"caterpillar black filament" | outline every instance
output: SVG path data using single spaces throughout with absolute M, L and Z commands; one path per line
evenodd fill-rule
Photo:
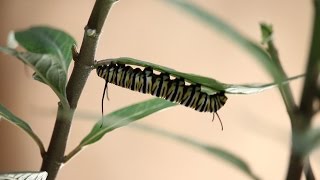
M 143 71 L 139 68 L 134 69 L 130 66 L 127 66 L 123 64 L 110 62 L 110 64 L 98 66 L 96 69 L 98 76 L 106 80 L 102 102 L 102 113 L 103 111 L 103 101 L 105 93 L 106 92 L 108 83 L 110 83 L 129 89 L 143 93 L 150 94 L 158 97 L 163 98 L 172 102 L 178 103 L 196 110 L 200 112 L 213 112 L 213 120 L 214 118 L 214 114 L 217 114 L 222 128 L 223 130 L 223 125 L 217 112 L 225 103 L 227 101 L 227 97 L 225 96 L 224 92 L 219 92 L 215 94 L 211 95 L 201 91 L 201 86 L 197 84 L 186 85 L 184 79 L 180 78 L 170 79 L 170 75 L 166 73 L 162 73 L 158 75 L 153 73 L 153 69 L 150 67 L 146 67 Z

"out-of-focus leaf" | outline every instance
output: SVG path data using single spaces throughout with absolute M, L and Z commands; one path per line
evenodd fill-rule
M 0 180 L 46 180 L 48 175 L 48 173 L 44 171 L 45 172 L 18 172 L 14 173 L 0 174 Z
M 271 76 L 276 80 L 281 80 L 281 75 L 278 70 L 272 62 L 267 52 L 261 47 L 259 45 L 243 35 L 231 26 L 216 16 L 211 12 L 210 13 L 192 3 L 187 0 L 163 0 L 178 7 L 187 13 L 193 16 L 198 20 L 204 23 L 214 30 L 218 30 L 222 34 L 226 36 L 232 40 L 248 52 L 255 57 L 255 59 L 259 61 Z
M 144 61 L 132 58 L 126 57 L 119 57 L 121 58 L 110 59 L 98 61 L 95 66 L 97 66 L 105 64 L 109 64 L 111 61 L 130 65 L 134 65 L 144 67 L 151 67 L 155 70 L 160 72 L 167 73 L 175 77 L 183 78 L 188 82 L 196 84 L 200 84 L 203 90 L 208 93 L 211 94 L 215 92 L 224 91 L 230 94 L 249 94 L 258 93 L 277 86 L 278 83 L 256 84 L 244 84 L 240 85 L 223 83 L 211 78 L 193 74 L 180 72 L 170 68 L 163 66 Z M 292 80 L 303 77 L 305 75 L 298 75 L 287 79 L 280 83 L 287 83 Z
M 24 121 L 13 114 L 2 105 L 0 103 L 0 120 L 2 116 L 4 120 L 6 120 L 11 123 L 17 126 L 27 133 L 27 134 L 31 136 L 32 139 L 36 142 L 39 147 L 40 151 L 42 155 L 46 152 L 45 151 L 43 144 L 40 139 L 33 131 L 29 125 Z
M 295 142 L 293 143 L 295 151 L 306 156 L 312 152 L 314 150 L 319 147 L 320 143 L 320 128 L 314 128 L 316 129 L 311 129 L 301 135 L 302 134 L 296 134 L 296 132 L 293 133 L 293 139 Z
M 177 104 L 158 98 L 154 98 L 156 99 L 153 99 L 138 103 L 118 110 L 111 113 L 103 117 L 103 119 L 97 122 L 94 126 L 90 133 L 82 140 L 79 146 L 83 147 L 84 146 L 94 143 L 99 140 L 107 133 L 117 128 L 128 125 L 130 123 L 138 120 L 144 117 L 161 110 L 175 105 Z
M 252 171 L 247 163 L 237 156 L 231 153 L 226 150 L 194 140 L 190 138 L 166 131 L 156 128 L 145 125 L 137 124 L 133 124 L 128 127 L 131 127 L 151 133 L 152 133 L 168 138 L 199 149 L 209 154 L 210 155 L 221 158 L 223 161 L 228 163 L 232 165 L 240 170 L 249 176 L 253 179 L 259 179 Z

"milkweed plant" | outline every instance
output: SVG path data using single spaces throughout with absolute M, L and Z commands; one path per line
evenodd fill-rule
M 253 41 L 248 38 L 210 12 L 205 11 L 189 1 L 173 0 L 163 0 L 186 14 L 206 24 L 213 30 L 217 30 L 224 36 L 231 39 L 245 51 L 254 57 L 273 79 L 273 83 L 265 84 L 230 84 L 221 82 L 213 78 L 182 72 L 160 65 L 130 57 L 108 58 L 96 60 L 95 55 L 99 37 L 101 36 L 105 20 L 111 8 L 117 0 L 96 0 L 84 32 L 83 41 L 79 49 L 77 49 L 75 40 L 72 36 L 61 30 L 55 28 L 42 26 L 34 26 L 28 29 L 16 31 L 9 35 L 10 39 L 9 45 L 0 47 L 1 52 L 15 57 L 34 70 L 34 79 L 50 87 L 59 99 L 56 121 L 48 148 L 46 149 L 40 138 L 26 121 L 18 117 L 1 104 L 0 109 L 1 118 L 19 127 L 31 137 L 39 147 L 42 163 L 40 170 L 36 172 L 9 172 L 0 175 L 0 179 L 45 179 L 52 180 L 56 179 L 61 166 L 69 161 L 85 147 L 97 142 L 105 135 L 113 130 L 124 126 L 163 109 L 181 104 L 200 111 L 217 113 L 218 109 L 223 107 L 224 103 L 228 103 L 227 96 L 231 94 L 238 95 L 249 95 L 255 93 L 259 93 L 271 88 L 278 88 L 290 119 L 291 127 L 291 146 L 286 179 L 299 179 L 303 176 L 307 179 L 315 179 L 312 167 L 309 160 L 309 155 L 318 145 L 320 141 L 320 130 L 311 126 L 314 115 L 320 110 L 314 103 L 319 101 L 319 85 L 318 80 L 320 63 L 320 0 L 313 0 L 313 26 L 309 54 L 306 64 L 305 74 L 288 78 L 281 64 L 277 49 L 273 40 L 273 29 L 271 24 L 261 23 L 260 27 L 262 40 L 258 42 Z M 105 91 L 107 97 L 107 87 L 109 83 L 144 93 L 148 93 L 160 97 L 131 105 L 102 116 L 92 129 L 72 151 L 66 153 L 66 146 L 75 111 L 80 97 L 89 75 L 93 70 L 97 70 L 97 75 L 106 80 Z M 227 162 L 253 179 L 258 179 L 262 178 L 252 171 L 249 165 L 238 156 L 226 150 L 213 146 L 170 132 L 153 127 L 138 124 L 133 127 L 148 133 L 154 133 L 197 148 L 205 152 L 218 157 Z M 304 81 L 300 103 L 294 99 L 289 84 L 292 80 L 303 77 Z M 67 76 L 71 61 L 74 65 L 70 78 Z M 12 44 L 16 43 L 25 50 L 17 50 Z M 134 70 L 131 66 L 139 67 Z

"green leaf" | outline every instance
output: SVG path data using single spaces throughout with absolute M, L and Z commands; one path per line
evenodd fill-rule
M 303 134 L 296 134 L 299 132 L 294 132 L 293 135 L 293 147 L 295 151 L 296 152 L 305 156 L 309 155 L 312 151 L 319 147 L 320 143 L 320 128 L 314 128 L 316 129 L 311 129 L 307 131 Z
M 187 13 L 193 16 L 210 27 L 210 28 L 214 30 L 218 30 L 222 34 L 226 36 L 232 40 L 245 50 L 255 57 L 263 66 L 271 76 L 275 79 L 281 79 L 281 75 L 278 70 L 272 62 L 268 53 L 261 47 L 256 43 L 251 40 L 240 33 L 231 26 L 216 16 L 211 13 L 209 13 L 192 3 L 185 0 L 163 0 L 178 7 Z
M 224 91 L 230 94 L 249 94 L 258 93 L 269 89 L 277 86 L 279 83 L 255 84 L 244 84 L 240 85 L 234 84 L 229 84 L 223 83 L 211 78 L 193 74 L 180 72 L 170 68 L 159 65 L 144 61 L 132 58 L 126 57 L 119 57 L 121 58 L 110 59 L 98 61 L 95 65 L 95 67 L 113 62 L 117 62 L 125 64 L 138 66 L 145 67 L 151 67 L 155 70 L 160 72 L 167 73 L 175 77 L 183 78 L 188 82 L 195 84 L 200 84 L 203 91 L 207 92 L 207 93 L 211 94 L 215 92 Z M 298 75 L 280 82 L 280 84 L 288 83 L 289 81 L 304 77 L 304 75 Z
M 305 77 L 305 73 L 301 75 L 293 76 L 293 77 L 286 79 L 283 81 L 279 83 L 273 82 L 275 83 L 259 84 L 246 84 L 236 85 L 228 84 L 224 84 L 225 89 L 226 87 L 225 91 L 231 94 L 248 94 L 259 93 L 272 88 L 276 87 L 281 84 L 281 85 L 286 84 L 293 80 L 299 79 L 300 78 Z
M 66 89 L 67 73 L 63 68 L 57 56 L 49 54 L 38 54 L 30 52 L 19 52 L 13 49 L 8 48 L 0 47 L 0 51 L 1 51 L 5 53 L 16 57 L 35 71 L 36 75 L 34 78 L 50 86 L 52 90 L 56 93 L 60 100 L 63 105 L 63 106 L 68 107 L 68 102 L 66 96 Z
M 67 72 L 69 66 L 72 58 L 72 54 L 71 49 L 72 45 L 75 44 L 75 40 L 71 36 L 64 32 L 60 30 L 48 27 L 37 26 L 39 27 L 32 27 L 29 29 L 15 32 L 15 38 L 21 46 L 25 48 L 29 52 L 40 54 L 49 54 L 53 55 L 57 57 L 56 61 L 60 64 L 62 69 Z
M 40 27 L 32 27 L 23 31 L 19 31 L 15 32 L 15 39 L 19 44 L 21 46 L 27 50 L 27 52 L 20 52 L 10 48 L 0 47 L 0 51 L 14 56 L 21 60 L 24 63 L 32 68 L 35 72 L 34 79 L 46 84 L 49 85 L 59 98 L 63 106 L 68 106 L 68 102 L 66 96 L 67 73 L 71 60 L 72 56 L 71 47 L 75 44 L 75 40 L 71 36 L 64 32 L 60 30 L 52 28 L 38 26 Z
M 210 155 L 221 158 L 224 161 L 232 165 L 240 170 L 246 174 L 253 179 L 259 179 L 252 171 L 248 165 L 240 158 L 224 149 L 203 143 L 190 138 L 159 129 L 145 125 L 137 124 L 133 124 L 128 127 L 131 127 L 151 133 L 159 135 L 182 143 L 198 149 L 203 151 L 209 154 Z
M 132 122 L 136 121 L 144 117 L 161 110 L 175 105 L 177 104 L 175 104 L 160 98 L 157 98 L 149 100 L 129 106 L 113 112 L 103 117 L 103 119 L 97 122 L 94 126 L 90 133 L 82 140 L 79 146 L 83 147 L 84 146 L 94 143 L 99 140 L 107 133 L 113 130 L 127 125 Z
M 27 134 L 31 136 L 32 139 L 36 142 L 39 147 L 41 154 L 43 155 L 45 154 L 45 150 L 43 144 L 40 139 L 33 131 L 29 125 L 24 121 L 21 119 L 17 117 L 8 110 L 1 104 L 0 105 L 0 120 L 2 116 L 4 120 L 6 120 L 11 123 L 17 126 L 27 133 Z

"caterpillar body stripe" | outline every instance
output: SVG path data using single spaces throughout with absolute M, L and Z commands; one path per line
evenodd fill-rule
M 201 91 L 201 86 L 198 84 L 194 84 L 186 85 L 185 80 L 181 78 L 170 79 L 170 74 L 166 73 L 161 73 L 158 75 L 153 73 L 153 69 L 151 67 L 147 67 L 142 70 L 139 68 L 132 68 L 131 66 L 123 64 L 111 62 L 110 64 L 105 65 L 101 65 L 96 68 L 97 75 L 102 78 L 106 80 L 102 101 L 102 113 L 103 111 L 103 101 L 105 93 L 106 92 L 108 83 L 111 83 L 116 85 L 122 87 L 143 93 L 163 98 L 172 102 L 178 103 L 185 106 L 196 110 L 200 112 L 209 112 L 213 113 L 213 119 L 215 114 L 217 114 L 223 130 L 223 126 L 217 111 L 226 103 L 227 99 L 223 91 L 215 94 L 210 95 L 205 92 Z

